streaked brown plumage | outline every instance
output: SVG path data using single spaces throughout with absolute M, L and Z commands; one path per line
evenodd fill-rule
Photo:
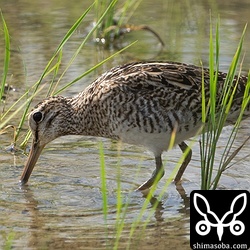
M 196 134 L 202 124 L 201 119 L 201 92 L 202 74 L 204 78 L 207 99 L 209 95 L 209 70 L 191 65 L 173 62 L 137 62 L 115 67 L 105 73 L 75 97 L 67 98 L 60 96 L 51 97 L 38 104 L 30 114 L 29 123 L 33 136 L 32 148 L 20 180 L 23 184 L 27 182 L 42 150 L 47 143 L 63 135 L 86 135 L 110 138 L 132 144 L 145 146 L 155 154 L 156 168 L 150 179 L 139 187 L 140 190 L 148 188 L 152 185 L 158 173 L 164 174 L 161 157 L 162 152 L 168 150 L 171 133 L 176 129 L 175 143 L 184 151 L 187 146 L 184 141 Z M 246 76 L 239 76 L 234 102 L 228 117 L 228 123 L 235 121 L 239 113 L 247 80 Z M 227 75 L 219 71 L 218 80 L 217 102 L 220 100 L 223 84 Z M 191 158 L 191 150 L 180 170 L 176 180 L 180 179 L 181 175 Z M 249 116 L 249 104 L 244 115 Z M 233 82 L 237 82 L 237 76 Z

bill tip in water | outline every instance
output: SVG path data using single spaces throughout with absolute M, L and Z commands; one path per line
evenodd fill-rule
M 21 186 L 25 185 L 28 181 L 29 180 L 21 179 L 20 178 L 19 183 Z

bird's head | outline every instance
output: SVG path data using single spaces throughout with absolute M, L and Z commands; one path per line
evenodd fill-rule
M 64 135 L 69 134 L 68 122 L 66 121 L 70 120 L 71 115 L 70 112 L 70 104 L 67 98 L 59 96 L 55 97 L 51 97 L 38 104 L 31 112 L 28 119 L 29 121 L 29 126 L 31 130 L 33 137 L 32 145 L 30 151 L 29 155 L 22 174 L 20 180 L 23 185 L 27 182 L 38 159 L 42 151 L 46 144 L 59 137 Z

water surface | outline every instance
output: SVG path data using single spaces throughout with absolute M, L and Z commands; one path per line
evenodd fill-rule
M 19 187 L 18 181 L 27 157 L 21 152 L 15 155 L 5 150 L 11 143 L 13 135 L 11 130 L 0 136 L 0 157 L 1 161 L 0 182 L 0 249 L 6 245 L 9 237 L 13 237 L 12 249 L 112 249 L 116 240 L 121 219 L 117 221 L 117 198 L 120 193 L 117 179 L 120 179 L 121 198 L 123 206 L 121 218 L 125 212 L 124 225 L 119 242 L 119 249 L 126 249 L 129 243 L 131 226 L 140 215 L 145 199 L 142 194 L 133 190 L 151 175 L 154 168 L 154 160 L 152 154 L 143 148 L 117 143 L 107 139 L 70 136 L 58 139 L 48 145 L 40 157 L 27 186 Z M 131 18 L 130 23 L 148 25 L 160 34 L 166 45 L 162 51 L 157 41 L 151 34 L 142 31 L 129 34 L 120 42 L 119 46 L 125 45 L 132 41 L 140 39 L 135 47 L 111 60 L 97 70 L 62 93 L 66 96 L 71 96 L 82 90 L 101 73 L 115 65 L 135 60 L 144 60 L 153 59 L 179 61 L 199 65 L 201 59 L 204 66 L 208 66 L 210 13 L 214 24 L 219 14 L 220 18 L 221 45 L 220 70 L 227 71 L 244 27 L 249 20 L 250 3 L 246 0 L 240 2 L 236 0 L 220 1 L 186 1 L 182 0 L 154 1 L 144 0 Z M 24 91 L 38 80 L 43 70 L 63 36 L 74 22 L 91 3 L 90 1 L 37 1 L 22 0 L 18 1 L 0 1 L 0 7 L 6 20 L 11 37 L 11 58 L 8 82 L 17 91 L 12 91 L 7 95 L 6 108 L 21 96 Z M 197 141 L 193 148 L 193 158 L 183 177 L 182 186 L 177 187 L 171 183 L 161 199 L 157 208 L 152 211 L 154 200 L 148 205 L 130 241 L 130 249 L 189 249 L 189 196 L 191 191 L 200 187 L 200 165 L 199 146 Z M 61 86 L 77 77 L 94 65 L 115 52 L 116 48 L 112 46 L 108 51 L 90 41 L 84 47 L 59 84 Z M 220 189 L 249 189 L 250 183 L 249 155 L 249 141 L 235 160 L 236 164 L 224 173 L 219 186 Z M 65 67 L 86 34 L 94 18 L 94 10 L 86 18 L 63 51 L 62 71 Z M 100 172 L 100 141 L 103 143 L 107 176 L 107 193 L 109 208 L 106 222 L 104 219 Z M 155 197 L 161 192 L 169 175 L 181 156 L 181 151 L 177 148 L 164 154 L 165 175 L 158 186 Z M 250 64 L 249 44 L 250 33 L 247 29 L 243 50 L 245 54 L 242 69 L 247 74 Z M 232 128 L 227 126 L 223 131 L 217 152 L 216 163 L 218 164 L 227 139 Z M 249 134 L 249 120 L 245 120 L 235 142 L 235 148 L 240 145 Z M 0 56 L 4 53 L 3 38 L 0 38 Z M 21 143 L 27 129 L 27 124 L 17 144 Z M 18 118 L 9 122 L 17 127 Z M 32 105 L 41 100 L 41 96 L 36 97 Z M 0 69 L 3 65 L 3 60 L 0 60 Z M 149 217 L 148 225 L 144 226 Z

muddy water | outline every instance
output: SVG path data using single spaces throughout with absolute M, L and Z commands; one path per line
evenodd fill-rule
M 152 210 L 154 199 L 147 206 L 141 219 L 140 215 L 145 199 L 142 194 L 133 190 L 149 177 L 154 167 L 153 156 L 143 148 L 116 143 L 109 140 L 87 137 L 69 137 L 61 138 L 49 144 L 42 154 L 27 186 L 21 188 L 17 183 L 27 156 L 21 152 L 14 155 L 6 151 L 12 140 L 12 130 L 0 136 L 0 249 L 10 243 L 13 249 L 112 249 L 121 230 L 118 249 L 145 249 L 189 249 L 189 196 L 191 191 L 200 187 L 199 146 L 196 142 L 193 148 L 193 158 L 183 178 L 182 185 L 177 188 L 174 184 L 170 184 L 156 209 Z M 71 96 L 80 91 L 102 72 L 115 65 L 134 60 L 158 59 L 180 61 L 199 65 L 200 59 L 206 67 L 208 63 L 209 18 L 211 11 L 214 22 L 219 13 L 221 21 L 221 54 L 220 58 L 221 70 L 227 70 L 244 26 L 249 21 L 250 1 L 186 1 L 182 0 L 154 1 L 144 0 L 131 19 L 131 23 L 148 25 L 160 34 L 166 45 L 162 51 L 154 37 L 144 32 L 132 33 L 126 36 L 119 46 L 126 44 L 130 41 L 139 39 L 138 45 L 112 60 L 64 92 L 63 95 Z M 16 89 L 7 95 L 6 105 L 9 106 L 21 96 L 25 89 L 37 81 L 41 73 L 63 36 L 72 24 L 90 4 L 90 1 L 37 1 L 22 0 L 18 1 L 0 1 L 0 7 L 6 20 L 11 37 L 11 58 L 8 83 Z M 249 154 L 249 141 L 235 160 L 236 164 L 226 171 L 221 180 L 219 189 L 250 189 L 250 169 Z M 62 86 L 114 52 L 114 47 L 106 50 L 89 41 L 83 49 L 60 83 Z M 62 68 L 65 68 L 72 55 L 83 39 L 94 16 L 94 10 L 88 15 L 63 52 Z M 106 221 L 104 218 L 100 173 L 100 140 L 104 148 L 107 178 L 107 196 L 109 207 Z M 180 157 L 180 150 L 176 148 L 164 155 L 166 174 L 159 184 L 155 197 L 161 192 L 167 179 Z M 223 131 L 217 152 L 216 161 L 218 163 L 231 130 L 228 126 Z M 235 143 L 236 149 L 250 133 L 248 120 L 243 123 Z M 243 72 L 247 72 L 250 65 L 249 45 L 250 33 L 247 29 L 244 47 L 245 54 Z M 120 196 L 122 205 L 120 220 L 117 219 L 117 201 Z M 134 233 L 130 238 L 131 226 L 139 217 L 140 219 Z M 3 34 L 1 30 L 0 56 L 3 57 Z M 24 130 L 18 143 L 22 141 L 25 132 Z M 18 126 L 17 119 L 10 123 Z M 3 59 L 0 62 L 1 69 L 3 65 Z M 34 103 L 40 100 L 37 96 Z M 122 228 L 122 217 L 125 224 Z M 149 224 L 144 227 L 146 220 Z M 120 179 L 120 188 L 117 183 Z

